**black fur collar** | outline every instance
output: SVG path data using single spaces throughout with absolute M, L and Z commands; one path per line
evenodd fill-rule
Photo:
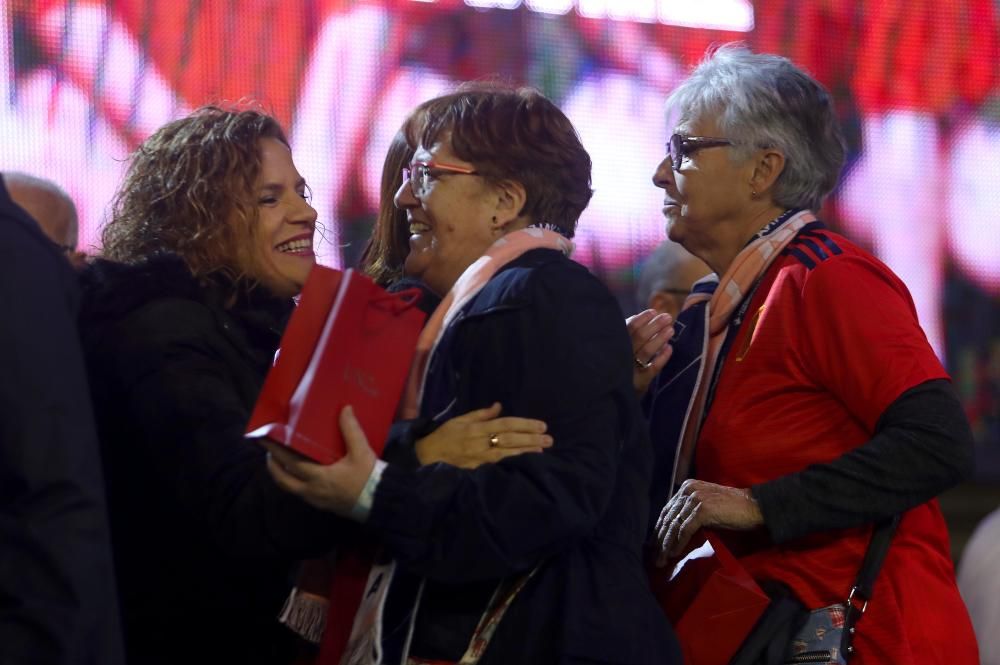
M 214 309 L 224 309 L 239 317 L 252 312 L 264 312 L 282 327 L 293 308 L 292 300 L 273 296 L 261 286 L 247 290 L 222 277 L 208 278 L 203 284 L 193 276 L 182 259 L 173 253 L 160 253 L 136 264 L 124 264 L 102 259 L 93 260 L 80 274 L 80 282 L 83 293 L 80 317 L 81 323 L 97 323 L 119 319 L 151 301 L 168 298 L 182 298 L 202 303 Z

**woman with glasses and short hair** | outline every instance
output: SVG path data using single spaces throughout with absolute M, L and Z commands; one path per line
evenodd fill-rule
M 615 299 L 589 271 L 567 258 L 578 217 L 590 200 L 590 160 L 568 118 L 537 91 L 477 83 L 429 102 L 406 123 L 406 134 L 416 151 L 395 201 L 406 212 L 411 233 L 409 265 L 420 266 L 418 277 L 444 298 L 421 339 L 406 406 L 410 415 L 429 419 L 432 427 L 451 415 L 499 401 L 510 413 L 545 421 L 555 443 L 542 454 L 513 457 L 469 471 L 442 464 L 417 469 L 411 464 L 377 462 L 349 410 L 340 417 L 349 442 L 349 456 L 328 467 L 305 463 L 274 447 L 271 470 L 279 484 L 313 504 L 360 521 L 380 538 L 393 559 L 370 577 L 372 605 L 358 615 L 348 662 L 425 663 L 680 663 L 672 631 L 652 596 L 642 566 L 641 546 L 646 533 L 650 452 L 631 382 L 629 341 Z
M 972 467 L 972 437 L 954 390 L 920 328 L 906 286 L 880 261 L 823 225 L 814 213 L 837 183 L 844 160 L 844 143 L 828 92 L 788 60 L 730 45 L 715 50 L 672 94 L 667 105 L 678 123 L 653 182 L 663 190 L 668 236 L 706 262 L 717 276 L 714 291 L 695 293 L 679 320 L 686 325 L 673 339 L 673 355 L 662 372 L 663 325 L 633 319 L 631 327 L 639 374 L 654 375 L 646 399 L 657 462 L 654 474 L 654 505 L 661 509 L 656 526 L 663 562 L 681 553 L 698 527 L 714 528 L 756 580 L 784 583 L 809 610 L 832 606 L 848 599 L 876 524 L 902 514 L 863 618 L 857 624 L 853 652 L 861 663 L 970 664 L 977 662 L 975 639 L 955 583 L 946 527 L 934 497 L 969 475 Z M 816 649 L 821 635 L 799 636 L 786 655 Z

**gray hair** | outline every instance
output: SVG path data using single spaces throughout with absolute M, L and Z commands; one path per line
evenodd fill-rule
M 722 136 L 735 142 L 733 159 L 746 159 L 759 148 L 776 148 L 785 155 L 785 166 L 774 186 L 774 203 L 787 208 L 807 208 L 818 210 L 827 194 L 836 186 L 845 160 L 845 142 L 828 92 L 813 78 L 784 57 L 768 54 L 756 54 L 738 43 L 730 43 L 720 47 L 706 57 L 670 95 L 667 102 L 668 114 L 679 114 L 680 121 L 693 121 L 716 114 Z

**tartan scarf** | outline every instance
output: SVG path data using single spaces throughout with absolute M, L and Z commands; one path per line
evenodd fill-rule
M 729 266 L 712 294 L 693 294 L 684 302 L 684 309 L 709 299 L 705 314 L 708 318 L 703 345 L 703 360 L 695 386 L 693 398 L 689 404 L 676 454 L 670 483 L 671 493 L 676 491 L 677 484 L 687 477 L 690 471 L 695 447 L 705 416 L 706 405 L 717 362 L 734 314 L 774 260 L 803 227 L 818 220 L 809 210 L 789 210 L 770 222 L 754 235 Z

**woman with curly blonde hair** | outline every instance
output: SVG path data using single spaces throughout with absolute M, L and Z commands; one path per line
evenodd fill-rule
M 277 622 L 298 561 L 322 554 L 354 531 L 338 520 L 279 490 L 268 475 L 264 450 L 246 442 L 242 434 L 301 288 L 314 264 L 313 237 L 318 222 L 304 178 L 296 170 L 284 132 L 274 119 L 260 111 L 205 107 L 156 131 L 133 154 L 103 234 L 103 256 L 85 270 L 81 329 L 106 467 L 115 560 L 120 583 L 129 662 L 146 664 L 288 663 L 296 652 L 293 634 Z M 480 410 L 417 442 L 423 460 L 473 464 L 546 445 L 536 420 L 495 419 L 495 410 Z M 488 448 L 484 427 L 504 433 L 505 449 Z M 469 437 L 482 449 L 470 450 Z

